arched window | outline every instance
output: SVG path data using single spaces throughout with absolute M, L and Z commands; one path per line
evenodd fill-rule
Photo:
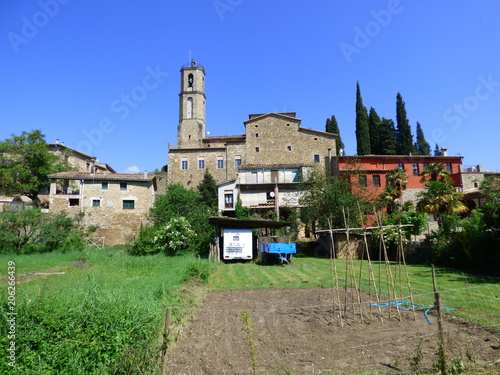
M 193 118 L 193 100 L 190 96 L 187 100 L 187 118 Z
M 188 87 L 194 87 L 194 77 L 192 73 L 191 72 L 188 76 Z

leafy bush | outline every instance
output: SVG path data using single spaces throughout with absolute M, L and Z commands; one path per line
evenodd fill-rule
M 209 207 L 198 192 L 193 190 L 188 190 L 180 184 L 167 185 L 166 195 L 159 197 L 150 211 L 151 227 L 142 228 L 130 253 L 137 255 L 143 255 L 156 253 L 161 251 L 168 255 L 178 254 L 184 252 L 190 252 L 198 254 L 208 254 L 209 246 L 215 235 L 215 228 L 209 224 L 208 219 L 214 212 L 213 208 Z
M 37 209 L 22 211 L 0 213 L 0 253 L 12 253 L 23 254 L 50 252 L 57 250 L 62 251 L 67 251 L 75 249 L 82 249 L 84 245 L 83 238 L 85 234 L 80 225 L 80 221 L 81 217 L 73 218 L 68 217 L 66 213 L 52 214 L 43 214 Z
M 153 244 L 161 251 L 167 255 L 177 255 L 190 249 L 189 242 L 194 238 L 194 234 L 188 221 L 183 217 L 173 217 L 165 224 L 156 229 L 155 237 L 153 239 Z

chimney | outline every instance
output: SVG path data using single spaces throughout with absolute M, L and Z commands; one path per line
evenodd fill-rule
M 477 165 L 477 167 L 476 171 L 479 172 L 483 172 L 483 170 L 482 165 Z
M 55 144 L 59 144 L 59 139 L 56 139 Z
M 448 156 L 447 149 L 446 147 L 441 147 L 441 150 L 442 156 Z
M 147 179 L 148 177 L 148 173 L 146 169 L 144 172 L 144 179 Z

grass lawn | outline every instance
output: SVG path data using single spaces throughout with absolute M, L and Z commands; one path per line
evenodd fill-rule
M 398 300 L 409 301 L 412 294 L 414 303 L 429 307 L 435 303 L 431 267 L 416 265 L 408 265 L 407 269 L 410 288 L 408 285 L 405 267 L 392 263 L 388 269 L 382 262 L 371 262 L 371 273 L 367 261 L 354 260 L 349 262 L 343 259 L 337 259 L 333 262 L 327 259 L 304 257 L 295 257 L 290 264 L 269 266 L 256 263 L 230 263 L 221 265 L 210 278 L 209 285 L 210 290 L 240 290 L 262 288 L 288 288 L 331 287 L 334 282 L 341 287 L 359 285 L 362 290 L 375 296 L 375 290 L 379 291 L 381 300 Z M 437 287 L 440 292 L 443 306 L 454 309 L 451 313 L 465 319 L 482 325 L 500 331 L 500 278 L 495 278 L 474 276 L 453 270 L 436 268 Z M 395 284 L 386 281 L 389 269 Z M 337 279 L 332 276 L 336 268 Z

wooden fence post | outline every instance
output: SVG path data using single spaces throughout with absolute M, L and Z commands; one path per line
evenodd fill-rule
M 163 364 L 162 371 L 162 375 L 166 375 L 167 373 L 167 348 L 168 350 L 167 343 L 168 337 L 170 330 L 171 313 L 172 311 L 171 307 L 168 307 L 166 312 L 166 316 L 163 335 L 163 341 L 162 364 Z

